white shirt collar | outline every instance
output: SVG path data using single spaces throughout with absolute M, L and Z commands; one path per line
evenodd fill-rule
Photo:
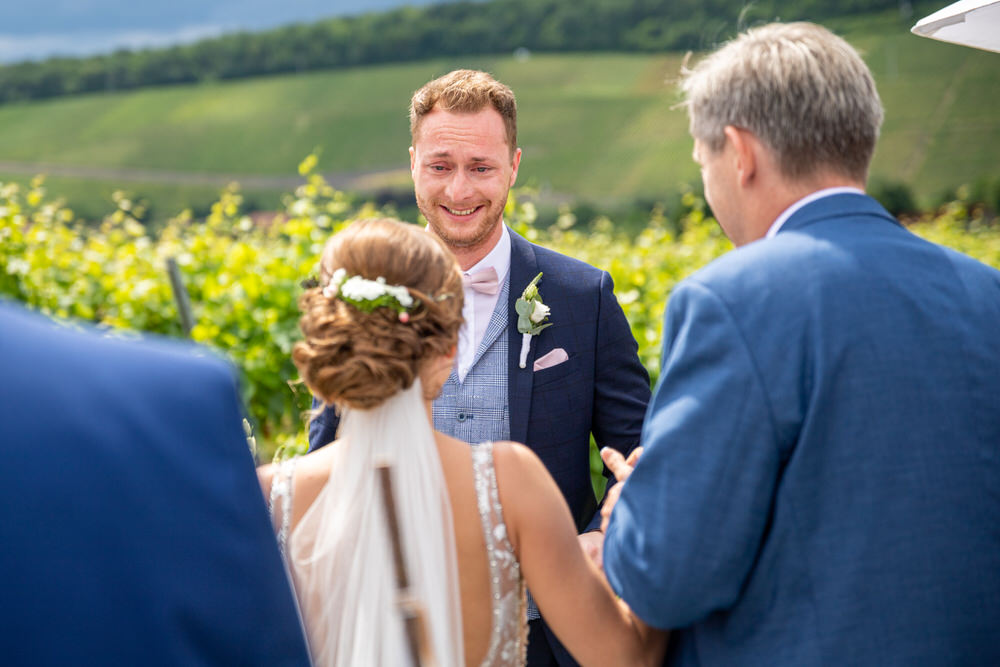
M 502 284 L 509 270 L 511 262 L 511 240 L 506 224 L 501 221 L 501 226 L 502 230 L 501 237 L 493 248 L 484 258 L 464 272 L 466 274 L 471 274 L 477 271 L 488 268 L 493 268 L 496 272 L 498 281 Z
M 775 236 L 787 220 L 797 211 L 807 205 L 815 201 L 825 197 L 840 194 L 850 193 L 863 195 L 865 194 L 862 190 L 852 187 L 841 186 L 822 189 L 814 192 L 800 199 L 784 210 L 772 224 L 766 233 L 765 238 L 771 238 Z

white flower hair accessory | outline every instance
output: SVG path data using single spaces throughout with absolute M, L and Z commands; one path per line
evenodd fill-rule
M 409 322 L 409 311 L 420 303 L 410 295 L 405 286 L 387 284 L 385 278 L 381 277 L 371 280 L 358 276 L 349 276 L 344 268 L 339 268 L 333 274 L 329 282 L 321 291 L 326 298 L 339 298 L 365 313 L 370 313 L 380 307 L 386 307 L 396 311 L 401 322 Z

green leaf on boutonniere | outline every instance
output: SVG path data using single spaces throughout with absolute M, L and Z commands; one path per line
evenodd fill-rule
M 540 272 L 528 285 L 515 303 L 515 310 L 518 315 L 518 331 L 523 334 L 536 335 L 552 324 L 547 321 L 550 312 L 549 308 L 543 302 L 537 286 L 543 274 Z

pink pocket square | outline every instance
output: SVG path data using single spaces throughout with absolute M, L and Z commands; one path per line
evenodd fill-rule
M 563 348 L 556 348 L 534 361 L 533 370 L 535 372 L 556 366 L 568 360 L 568 355 Z

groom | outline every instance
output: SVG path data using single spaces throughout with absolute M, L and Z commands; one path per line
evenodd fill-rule
M 678 285 L 669 299 L 664 327 L 663 368 L 641 439 L 645 449 L 610 515 L 603 564 L 612 587 L 644 621 L 658 628 L 673 628 L 668 665 L 998 665 L 1000 655 L 1000 272 L 912 235 L 863 190 L 883 114 L 871 73 L 850 45 L 819 26 L 801 23 L 753 28 L 701 62 L 683 80 L 696 160 L 701 165 L 706 197 L 726 234 L 740 247 Z
M 557 482 L 575 518 L 583 546 L 599 562 L 600 518 L 590 476 L 589 447 L 591 433 L 599 444 L 627 453 L 636 445 L 650 392 L 648 375 L 638 359 L 636 343 L 614 293 L 610 275 L 581 262 L 529 243 L 504 225 L 502 217 L 508 194 L 517 176 L 522 150 L 517 147 L 515 98 L 511 90 L 482 71 L 457 70 L 427 84 L 414 93 L 411 103 L 411 168 L 417 202 L 430 230 L 451 247 L 466 277 L 465 302 L 455 367 L 433 408 L 435 429 L 466 441 L 511 440 L 526 443 L 539 456 Z M 530 606 L 529 666 L 575 664 Z M 519 330 L 515 302 L 539 272 L 538 292 L 549 311 L 547 327 L 526 339 Z M 310 424 L 310 439 L 313 449 L 335 439 L 336 415 L 329 408 Z

